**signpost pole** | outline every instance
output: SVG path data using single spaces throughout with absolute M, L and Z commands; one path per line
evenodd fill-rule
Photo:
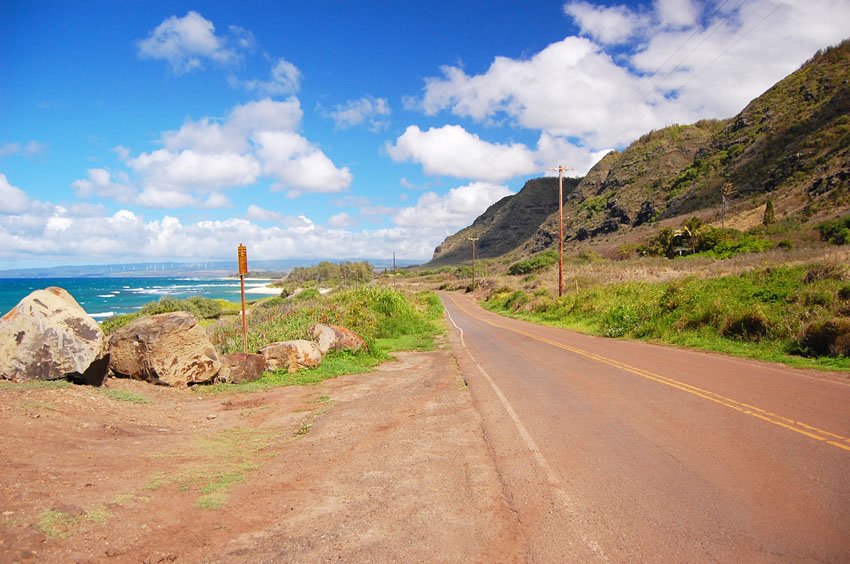
M 238 247 L 238 267 L 240 279 L 241 293 L 242 318 L 243 340 L 243 350 L 246 354 L 248 349 L 247 340 L 247 324 L 246 309 L 245 292 L 244 277 L 248 274 L 247 259 L 247 247 L 240 243 Z

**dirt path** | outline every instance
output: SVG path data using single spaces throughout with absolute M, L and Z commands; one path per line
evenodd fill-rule
M 3 433 L 0 464 L 0 561 L 88 562 L 241 561 L 261 562 L 345 560 L 504 561 L 517 560 L 517 523 L 507 503 L 470 396 L 452 354 L 444 350 L 428 353 L 405 353 L 370 374 L 342 377 L 314 386 L 282 388 L 256 394 L 205 395 L 110 379 L 107 388 L 0 386 L 0 427 Z

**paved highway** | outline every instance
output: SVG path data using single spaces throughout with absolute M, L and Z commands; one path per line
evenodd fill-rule
M 470 296 L 443 293 L 442 298 L 453 326 L 451 340 L 482 421 L 506 499 L 521 525 L 515 541 L 523 547 L 524 559 L 545 562 L 557 560 L 637 561 L 850 561 L 850 386 L 846 375 L 823 375 L 780 366 L 667 347 L 587 336 L 501 317 L 481 309 Z

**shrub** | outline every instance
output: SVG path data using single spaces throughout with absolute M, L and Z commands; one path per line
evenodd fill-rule
M 105 335 L 110 335 L 118 329 L 125 326 L 142 317 L 142 313 L 132 313 L 130 314 L 120 315 L 107 318 L 102 322 L 100 326 Z
M 848 215 L 832 220 L 823 222 L 817 226 L 821 239 L 837 245 L 842 245 L 850 243 L 850 215 Z
M 806 327 L 800 340 L 800 347 L 803 353 L 809 356 L 850 356 L 850 319 L 842 318 L 836 318 L 829 320 L 814 321 Z
M 777 243 L 776 247 L 787 251 L 792 249 L 794 245 L 792 241 L 787 239 L 783 239 L 785 240 L 782 240 Z
M 529 296 L 524 292 L 519 289 L 508 296 L 504 303 L 504 307 L 513 311 L 517 311 L 529 301 Z
M 143 306 L 140 313 L 145 316 L 182 311 L 192 313 L 197 319 L 209 319 L 218 318 L 222 313 L 222 306 L 218 301 L 197 296 L 183 300 L 170 298 L 164 298 L 156 302 L 151 302 Z
M 839 289 L 837 294 L 840 300 L 850 300 L 850 285 L 846 285 Z
M 816 306 L 829 307 L 834 301 L 835 296 L 831 291 L 824 289 L 819 289 L 807 288 L 798 292 L 793 296 L 793 300 L 805 306 Z
M 751 309 L 738 314 L 734 314 L 727 319 L 723 327 L 721 332 L 724 337 L 747 341 L 758 341 L 767 336 L 772 325 L 762 310 L 758 305 Z
M 808 284 L 821 280 L 827 280 L 831 279 L 838 280 L 844 280 L 846 277 L 846 268 L 841 264 L 834 262 L 825 262 L 813 264 L 809 266 L 804 277 L 804 282 Z
M 620 304 L 605 313 L 601 321 L 602 333 L 608 337 L 620 337 L 632 330 L 640 323 L 640 317 L 637 310 L 634 306 L 624 304 Z
M 525 275 L 549 266 L 556 263 L 558 259 L 556 251 L 552 250 L 548 250 L 533 256 L 528 259 L 512 264 L 506 272 L 510 275 Z

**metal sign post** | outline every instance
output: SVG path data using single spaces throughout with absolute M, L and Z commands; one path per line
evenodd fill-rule
M 247 251 L 246 246 L 240 243 L 238 247 L 238 270 L 240 278 L 241 294 L 242 316 L 243 340 L 243 349 L 246 354 L 247 352 L 247 324 L 246 311 L 245 292 L 244 277 L 248 274 L 247 257 Z

